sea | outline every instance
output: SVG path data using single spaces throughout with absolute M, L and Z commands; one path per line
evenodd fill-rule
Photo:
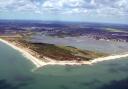
M 92 65 L 72 66 L 67 65 L 65 66 L 55 66 L 57 65 L 51 66 L 45 66 L 41 68 L 37 69 L 36 70 L 36 66 L 30 61 L 26 58 L 19 52 L 5 44 L 1 42 L 0 43 L 0 89 L 128 89 L 128 58 L 124 58 L 113 60 L 106 61 L 98 63 Z

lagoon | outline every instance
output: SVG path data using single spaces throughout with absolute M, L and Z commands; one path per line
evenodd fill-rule
M 71 46 L 84 50 L 88 50 L 93 51 L 106 53 L 111 54 L 116 54 L 128 52 L 128 43 L 126 42 L 121 42 L 111 41 L 101 40 L 97 40 L 90 38 L 86 37 L 86 36 L 70 37 L 63 37 L 65 38 L 56 37 L 41 35 L 37 34 L 39 35 L 33 35 L 31 39 L 31 41 L 35 42 L 39 42 L 53 44 L 58 45 Z

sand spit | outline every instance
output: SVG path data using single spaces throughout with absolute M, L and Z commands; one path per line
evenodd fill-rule
M 0 41 L 4 43 L 18 51 L 22 53 L 23 55 L 24 56 L 34 64 L 36 64 L 34 65 L 38 68 L 42 67 L 46 65 L 85 65 L 83 64 L 91 65 L 95 63 L 96 63 L 108 60 L 112 60 L 121 58 L 128 57 L 128 53 L 119 54 L 115 55 L 111 55 L 106 57 L 97 58 L 93 60 L 89 61 L 58 61 L 45 57 L 44 56 L 45 59 L 43 60 L 47 60 L 48 58 L 49 62 L 44 62 L 44 61 L 37 58 L 31 55 L 27 49 L 18 47 L 11 43 L 5 40 L 1 39 L 0 40 Z

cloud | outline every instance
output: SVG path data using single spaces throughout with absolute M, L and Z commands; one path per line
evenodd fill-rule
M 4 0 L 0 1 L 0 9 L 2 10 L 3 9 L 4 10 L 5 9 L 9 11 L 33 11 L 31 10 L 36 11 L 38 9 L 35 4 L 28 0 Z
M 65 14 L 80 14 L 101 15 L 109 16 L 112 15 L 119 15 L 123 16 L 124 15 L 128 15 L 128 0 L 0 0 L 0 11 L 6 11 L 4 10 L 13 11 L 18 11 L 22 12 L 26 11 L 36 13 L 48 13 Z

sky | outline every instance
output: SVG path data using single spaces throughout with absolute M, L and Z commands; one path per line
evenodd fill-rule
M 71 21 L 88 22 L 97 22 L 116 23 L 123 23 L 127 24 L 128 22 L 128 0 L 0 0 L 0 19 L 11 19 L 34 20 L 40 20 L 65 21 Z

